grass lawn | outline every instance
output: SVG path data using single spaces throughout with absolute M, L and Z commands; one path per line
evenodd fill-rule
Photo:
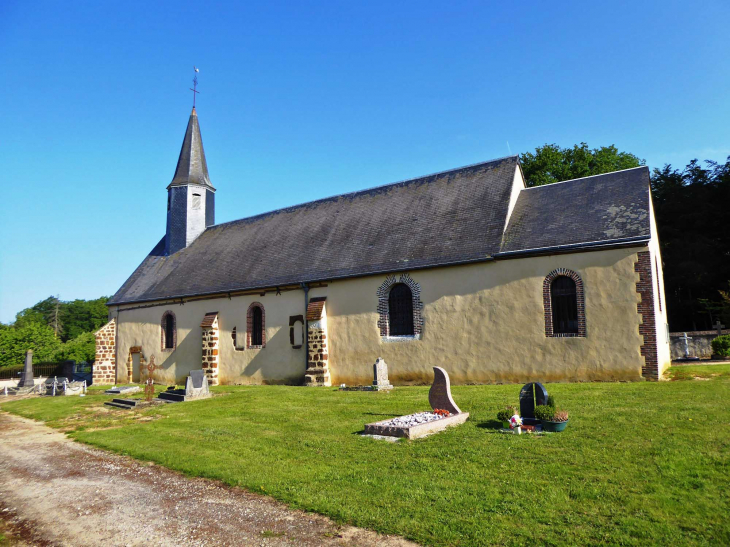
M 661 544 L 730 544 L 729 504 L 730 480 L 730 365 L 682 368 L 669 373 L 679 381 L 645 383 L 547 384 L 559 407 L 570 410 L 570 424 L 564 433 L 539 436 L 499 434 L 495 411 L 506 404 L 516 404 L 520 386 L 453 386 L 456 403 L 472 415 L 467 423 L 426 439 L 388 443 L 359 436 L 364 424 L 428 408 L 426 387 L 395 388 L 392 392 L 339 392 L 334 389 L 272 386 L 214 388 L 216 398 L 131 412 L 100 409 L 107 397 L 92 389 L 86 398 L 33 399 L 3 403 L 0 408 L 66 430 L 75 439 L 194 475 L 207 477 L 266 494 L 296 507 L 328 515 L 337 521 L 400 535 L 428 545 L 552 545 L 598 543 L 632 545 Z

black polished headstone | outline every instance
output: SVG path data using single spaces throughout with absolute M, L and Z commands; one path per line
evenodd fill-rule
M 19 383 L 17 387 L 31 387 L 35 385 L 34 383 L 32 362 L 33 350 L 27 350 L 25 358 L 24 370 Z
M 519 397 L 520 407 L 520 414 L 523 419 L 523 423 L 527 425 L 532 425 L 538 421 L 535 418 L 535 405 L 544 405 L 547 403 L 548 393 L 544 386 L 537 382 L 532 382 L 527 384 L 521 389 Z

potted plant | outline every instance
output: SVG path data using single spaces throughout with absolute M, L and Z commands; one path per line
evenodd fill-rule
M 541 420 L 543 431 L 550 432 L 558 432 L 562 431 L 567 427 L 568 419 L 568 411 L 557 409 L 553 407 L 545 405 L 541 405 L 535 408 L 535 414 L 536 418 Z
M 512 429 L 514 433 L 520 435 L 521 433 L 522 420 L 516 409 L 514 415 L 510 419 L 510 429 Z
M 516 412 L 515 407 L 511 406 L 507 406 L 506 408 L 499 410 L 497 414 L 497 418 L 502 424 L 504 429 L 510 428 L 510 419 Z

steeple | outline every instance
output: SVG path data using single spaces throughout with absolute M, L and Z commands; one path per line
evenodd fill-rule
M 188 123 L 173 180 L 168 186 L 167 219 L 167 227 L 165 245 L 165 254 L 171 255 L 188 246 L 208 227 L 215 223 L 214 188 L 210 182 L 196 110 L 194 106 Z
M 183 143 L 181 149 L 175 173 L 172 181 L 168 187 L 194 184 L 211 187 L 214 190 L 209 177 L 199 125 L 197 113 L 195 107 L 193 107 L 188 123 Z

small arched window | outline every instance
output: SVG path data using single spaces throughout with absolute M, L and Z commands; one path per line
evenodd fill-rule
M 263 306 L 259 302 L 254 302 L 249 307 L 247 315 L 247 328 L 248 348 L 264 348 L 266 343 L 265 328 L 265 314 Z
M 414 335 L 413 307 L 413 298 L 411 290 L 405 283 L 397 283 L 391 288 L 388 299 L 389 334 L 392 336 L 410 336 Z
M 174 313 L 170 311 L 168 311 L 163 314 L 161 324 L 161 349 L 170 351 L 176 348 L 176 319 Z
M 579 330 L 577 296 L 576 283 L 571 278 L 564 276 L 559 276 L 552 281 L 550 290 L 552 309 L 553 333 L 557 334 L 578 334 Z

